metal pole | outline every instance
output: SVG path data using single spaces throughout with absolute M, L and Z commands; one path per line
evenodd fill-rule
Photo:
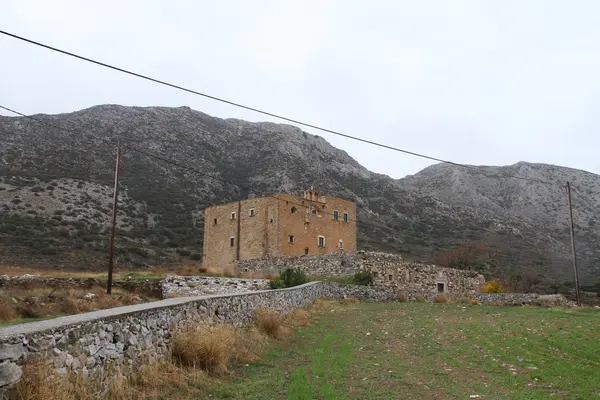
M 112 221 L 111 234 L 109 244 L 109 258 L 108 271 L 107 290 L 107 294 L 110 295 L 112 291 L 113 276 L 114 258 L 114 251 L 116 228 L 117 213 L 118 193 L 118 187 L 119 175 L 121 152 L 120 147 L 117 147 L 117 152 L 115 173 L 114 190 L 113 208 Z
M 571 196 L 571 189 L 570 184 L 567 180 L 567 185 L 568 201 L 570 217 L 570 228 L 571 244 L 572 252 L 573 264 L 575 279 L 576 297 L 578 306 L 582 306 L 581 300 L 579 284 L 578 270 L 577 265 L 577 260 L 575 246 L 574 228 L 572 207 Z

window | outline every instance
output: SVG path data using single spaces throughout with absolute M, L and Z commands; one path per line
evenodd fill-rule
M 233 219 L 231 220 L 236 219 L 236 213 L 234 212 L 231 213 L 231 219 Z
M 342 249 L 343 249 L 343 240 L 339 240 L 338 245 L 339 248 Z
M 445 291 L 445 283 L 443 282 L 438 282 L 437 285 L 437 289 L 438 293 L 444 293 Z
M 317 215 L 317 209 L 312 209 L 311 212 L 313 215 Z
M 322 248 L 325 247 L 325 237 L 323 236 L 318 236 L 318 247 Z
M 307 246 L 304 250 L 304 254 L 307 255 L 309 254 L 309 249 Z
M 235 242 L 235 238 L 234 237 L 230 237 L 230 247 L 233 247 Z
M 291 215 L 295 215 L 297 210 L 296 207 L 292 207 L 290 211 L 291 211 Z
M 390 282 L 391 281 L 393 280 L 393 275 L 391 274 L 390 273 L 388 277 Z
M 253 208 L 249 210 L 249 216 L 252 217 L 256 215 L 255 213 L 255 209 Z
M 295 237 L 293 235 L 289 235 L 289 243 L 293 244 L 295 241 Z
M 343 214 L 343 222 L 346 222 L 347 224 L 348 220 L 348 214 L 349 213 L 345 212 Z
M 214 225 L 217 225 L 217 218 L 214 218 Z
M 337 221 L 339 218 L 339 212 L 338 210 L 334 210 L 333 215 L 333 220 Z

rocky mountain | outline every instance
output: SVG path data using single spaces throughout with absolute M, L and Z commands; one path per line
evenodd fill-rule
M 188 108 L 132 107 L 105 105 L 62 115 L 37 115 L 32 118 L 0 116 L 0 263 L 59 268 L 105 268 L 117 142 L 123 147 L 117 258 L 118 268 L 178 263 L 187 259 L 201 259 L 204 206 L 271 192 L 299 192 L 312 184 L 322 191 L 356 201 L 358 208 L 359 248 L 403 253 L 407 258 L 481 270 L 493 275 L 522 277 L 524 272 L 560 282 L 572 278 L 565 182 L 569 179 L 589 203 L 574 195 L 574 211 L 582 278 L 590 282 L 600 276 L 600 250 L 597 246 L 600 229 L 594 209 L 600 209 L 600 175 L 552 165 L 520 163 L 511 166 L 466 168 L 445 164 L 434 165 L 412 176 L 397 180 L 367 170 L 345 152 L 330 145 L 324 139 L 288 125 L 216 118 Z M 515 179 L 514 175 L 553 183 Z

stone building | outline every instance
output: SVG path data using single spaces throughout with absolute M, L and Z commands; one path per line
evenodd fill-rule
M 324 195 L 312 188 L 304 191 L 302 196 L 287 194 L 276 194 L 271 196 L 248 199 L 209 207 L 204 210 L 205 225 L 204 232 L 203 263 L 206 267 L 221 268 L 225 271 L 233 271 L 238 261 L 276 257 L 283 257 L 356 251 L 356 207 L 354 202 L 335 197 Z

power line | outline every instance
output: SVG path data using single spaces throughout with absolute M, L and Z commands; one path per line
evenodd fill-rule
M 335 135 L 391 150 L 438 162 L 445 163 L 464 168 L 479 171 L 478 167 L 451 161 L 383 144 L 322 127 L 296 119 L 284 116 L 253 107 L 201 92 L 132 71 L 86 57 L 64 50 L 29 39 L 4 31 L 0 30 L 1 34 L 41 47 L 72 57 L 107 68 L 139 78 L 213 100 L 230 105 L 293 123 Z M 509 176 L 511 178 L 547 184 L 554 185 L 555 183 L 539 179 L 515 176 Z M 499 178 L 506 178 L 508 177 L 495 176 Z

